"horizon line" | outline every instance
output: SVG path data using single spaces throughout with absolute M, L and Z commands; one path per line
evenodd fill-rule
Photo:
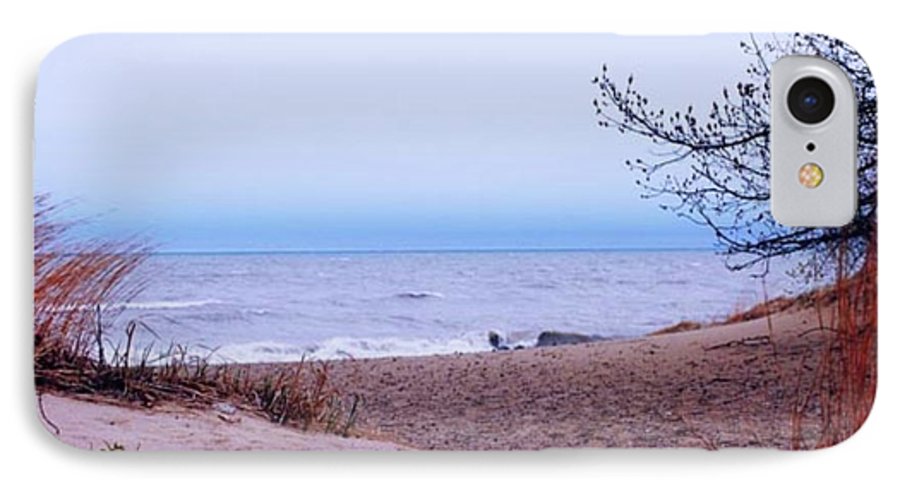
M 362 249 L 228 249 L 220 250 L 208 249 L 186 250 L 164 250 L 153 252 L 149 255 L 280 255 L 352 254 L 418 254 L 451 253 L 529 253 L 552 252 L 667 252 L 690 251 L 716 251 L 715 247 L 521 247 L 486 247 L 484 248 L 431 248 L 385 249 L 370 248 Z

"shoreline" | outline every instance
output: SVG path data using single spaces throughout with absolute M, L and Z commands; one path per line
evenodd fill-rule
M 553 447 L 695 447 L 766 446 L 791 447 L 791 414 L 804 386 L 808 386 L 828 334 L 817 329 L 822 311 L 796 304 L 768 316 L 759 316 L 726 324 L 699 324 L 665 333 L 681 324 L 642 337 L 503 351 L 329 361 L 329 383 L 343 391 L 360 395 L 364 402 L 357 426 L 359 435 L 376 435 L 379 440 L 348 438 L 279 426 L 251 413 L 243 414 L 241 424 L 233 425 L 212 411 L 181 407 L 185 412 L 172 418 L 173 403 L 150 410 L 50 394 L 56 403 L 70 404 L 71 420 L 54 420 L 53 408 L 47 416 L 65 432 L 96 412 L 114 411 L 132 423 L 116 428 L 133 445 L 143 440 L 142 448 L 211 448 L 209 441 L 182 427 L 185 416 L 207 427 L 207 432 L 224 431 L 226 442 L 215 442 L 214 448 L 255 448 L 259 448 L 312 449 L 337 449 L 350 442 L 348 449 L 539 449 Z M 239 365 L 261 375 L 287 363 L 257 363 Z M 813 438 L 818 428 L 810 425 L 804 438 Z M 107 435 L 103 427 L 94 428 Z

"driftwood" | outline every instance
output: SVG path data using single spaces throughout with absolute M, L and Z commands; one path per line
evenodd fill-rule
M 706 351 L 715 350 L 717 349 L 743 346 L 752 347 L 771 344 L 771 337 L 768 335 L 760 335 L 758 336 L 748 337 L 719 344 L 717 344 L 707 347 L 702 347 Z

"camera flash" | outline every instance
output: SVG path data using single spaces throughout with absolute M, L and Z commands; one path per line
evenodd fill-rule
M 806 163 L 799 170 L 798 178 L 801 185 L 811 189 L 818 187 L 822 182 L 824 178 L 824 171 L 817 163 Z

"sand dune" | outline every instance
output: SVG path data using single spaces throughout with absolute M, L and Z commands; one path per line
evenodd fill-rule
M 386 442 L 341 437 L 329 434 L 309 433 L 274 424 L 254 414 L 240 413 L 230 416 L 211 410 L 189 409 L 171 405 L 147 409 L 126 407 L 53 395 L 43 395 L 42 402 L 47 417 L 59 430 L 57 437 L 63 442 L 79 448 L 105 450 L 115 447 L 127 450 L 309 450 L 401 450 L 401 446 Z M 52 434 L 56 430 L 45 423 Z

